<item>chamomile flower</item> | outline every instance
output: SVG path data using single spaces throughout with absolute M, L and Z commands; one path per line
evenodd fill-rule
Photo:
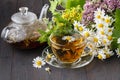
M 105 15 L 105 11 L 103 9 L 99 8 L 96 8 L 98 9 L 94 12 L 95 14 L 93 15 L 99 15 L 97 14 L 104 15 Z
M 107 38 L 109 41 L 112 41 L 113 39 L 112 35 L 108 35 Z
M 104 35 L 101 40 L 102 44 L 105 46 L 109 46 L 111 43 L 113 39 L 112 40 L 112 36 L 110 36 Z
M 85 26 L 79 22 L 75 21 L 74 20 L 73 26 L 74 24 L 74 30 L 76 31 L 80 31 L 80 32 L 84 30 Z
M 106 56 L 106 58 L 108 58 L 113 55 L 114 55 L 113 51 L 112 51 L 107 47 L 106 47 L 103 49 Z
M 105 16 L 104 17 L 105 26 L 112 26 L 110 25 L 114 22 L 113 18 L 107 15 Z
M 62 40 L 67 40 L 69 42 L 75 41 L 75 38 L 72 36 L 64 36 L 63 35 Z
M 99 49 L 98 53 L 98 57 L 97 55 L 98 59 L 102 60 L 105 59 L 106 59 L 106 55 L 104 54 L 104 50 L 103 49 Z
M 111 27 L 112 28 L 106 27 L 104 30 L 106 34 L 110 36 L 111 34 L 112 36 L 113 30 L 115 28 Z
M 100 22 L 98 21 L 103 21 L 104 19 L 105 11 L 100 8 L 96 8 L 98 9 L 94 12 L 94 16 L 95 18 L 94 19 L 95 23 Z
M 74 30 L 77 31 L 78 31 L 78 27 L 80 26 L 80 22 L 74 21 L 73 26 L 74 24 Z
M 99 29 L 101 30 L 97 30 L 97 34 L 101 36 L 107 35 L 106 34 L 105 32 L 104 29 Z
M 96 27 L 98 30 L 103 29 L 104 29 L 105 25 L 106 24 L 102 21 L 101 21 L 97 23 L 96 22 Z
M 82 32 L 84 30 L 85 26 L 82 24 L 80 24 L 78 28 L 78 31 Z
M 93 35 L 91 30 L 90 30 L 86 28 L 86 30 L 85 28 L 83 32 L 80 33 L 87 38 L 91 36 L 92 35 Z
M 101 40 L 102 44 L 102 45 L 107 46 L 109 46 L 111 43 L 112 42 L 107 39 L 103 39 Z
M 120 44 L 120 38 L 118 38 L 117 43 Z
M 106 27 L 103 29 L 97 29 L 97 34 L 103 38 L 107 37 L 109 41 L 110 40 L 111 42 L 112 38 L 112 34 L 113 28 Z
M 44 60 L 40 57 L 36 57 L 33 61 L 33 67 L 38 68 L 40 68 L 46 64 Z
M 97 47 L 99 47 L 101 44 L 101 37 L 98 35 L 94 35 L 92 39 L 92 40 L 96 46 Z
M 100 37 L 96 36 L 94 37 L 93 38 L 93 42 L 98 43 L 99 42 L 99 38 Z

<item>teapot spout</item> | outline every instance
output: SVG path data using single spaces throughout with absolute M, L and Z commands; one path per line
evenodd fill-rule
M 47 11 L 49 7 L 48 3 L 47 5 L 46 3 L 42 8 L 39 18 L 39 20 L 42 20 L 42 18 L 46 18 L 47 16 Z

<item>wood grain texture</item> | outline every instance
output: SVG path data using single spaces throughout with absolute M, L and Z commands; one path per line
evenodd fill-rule
M 120 71 L 120 59 L 115 56 L 111 57 L 111 58 L 104 61 L 101 61 L 96 58 L 95 58 L 93 62 L 92 62 L 88 65 L 82 68 L 74 69 L 61 69 L 55 68 L 47 64 L 47 65 L 40 69 L 37 69 L 33 68 L 32 63 L 33 58 L 34 58 L 41 55 L 42 51 L 46 46 L 42 46 L 38 48 L 29 50 L 20 50 L 13 47 L 5 42 L 0 38 L 0 80 L 120 80 L 120 75 L 119 77 Z M 38 15 L 39 16 L 41 10 L 43 5 L 47 3 L 49 4 L 48 0 L 4 0 L 0 2 L 0 34 L 2 30 L 11 20 L 10 19 L 10 18 L 13 13 L 18 12 L 18 8 L 24 6 L 28 7 L 30 12 L 31 11 Z M 52 71 L 51 70 L 51 74 L 49 74 L 43 69 L 46 67 L 50 67 Z M 51 15 L 49 12 L 48 14 L 49 18 Z
M 11 76 L 12 66 L 12 61 L 13 57 L 12 59 L 13 53 L 13 49 L 10 45 L 6 43 L 0 38 L 0 80 L 11 80 Z M 2 0 L 4 1 L 0 1 L 0 34 L 2 30 L 5 26 L 8 26 L 6 25 L 10 22 L 10 18 L 12 14 L 16 12 L 16 5 L 17 1 L 15 0 Z
M 118 74 L 120 71 L 120 60 L 116 58 L 118 57 L 115 56 L 111 57 L 111 58 L 104 61 L 99 61 L 101 60 L 96 59 L 87 67 L 86 68 L 88 80 L 120 80 L 120 76 Z

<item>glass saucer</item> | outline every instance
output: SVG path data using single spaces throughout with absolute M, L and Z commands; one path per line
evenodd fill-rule
M 83 67 L 87 65 L 94 59 L 94 55 L 89 55 L 91 54 L 84 56 L 82 56 L 79 60 L 72 64 L 71 65 L 69 64 L 64 65 L 59 62 L 54 55 L 51 49 L 51 47 L 47 47 L 43 50 L 42 55 L 42 57 L 45 59 L 46 63 L 47 63 L 52 66 L 59 68 L 78 68 Z M 91 53 L 86 49 L 84 50 L 87 50 L 87 53 Z

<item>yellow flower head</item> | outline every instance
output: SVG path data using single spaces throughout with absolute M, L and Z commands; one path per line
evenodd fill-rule
M 42 61 L 36 61 L 36 65 L 41 66 L 42 65 Z
M 96 16 L 97 19 L 101 19 L 101 16 L 99 15 Z
M 107 15 L 105 17 L 105 23 L 110 24 L 114 21 L 113 20 L 112 17 L 111 17 Z
M 94 42 L 98 42 L 98 38 L 96 37 L 94 37 L 93 40 Z
M 45 66 L 45 64 L 44 60 L 40 57 L 36 57 L 33 61 L 33 67 L 37 68 L 41 68 L 44 64 Z
M 102 31 L 100 31 L 101 35 L 105 35 L 105 33 L 102 29 Z
M 103 28 L 104 26 L 104 24 L 100 23 L 98 24 L 98 28 Z
M 98 56 L 98 59 L 102 60 L 102 58 L 103 60 L 102 55 L 98 54 L 97 58 Z
M 112 41 L 110 40 L 112 40 L 112 36 L 108 36 L 108 40 Z
M 106 44 L 107 42 L 107 40 L 105 39 L 103 39 L 103 44 Z
M 90 35 L 90 33 L 89 32 L 85 32 L 84 36 L 85 34 L 85 37 L 89 37 Z
M 69 19 L 69 14 L 67 13 L 63 13 L 62 16 L 63 19 Z
M 108 19 L 105 19 L 106 24 L 107 23 L 110 23 L 110 19 L 106 18 Z
M 102 49 L 101 48 L 98 52 L 98 57 L 97 55 L 98 59 L 102 60 L 105 59 L 106 59 L 106 55 L 104 54 L 104 50 Z
M 81 26 L 77 29 L 79 29 L 79 31 L 83 31 L 83 26 Z

